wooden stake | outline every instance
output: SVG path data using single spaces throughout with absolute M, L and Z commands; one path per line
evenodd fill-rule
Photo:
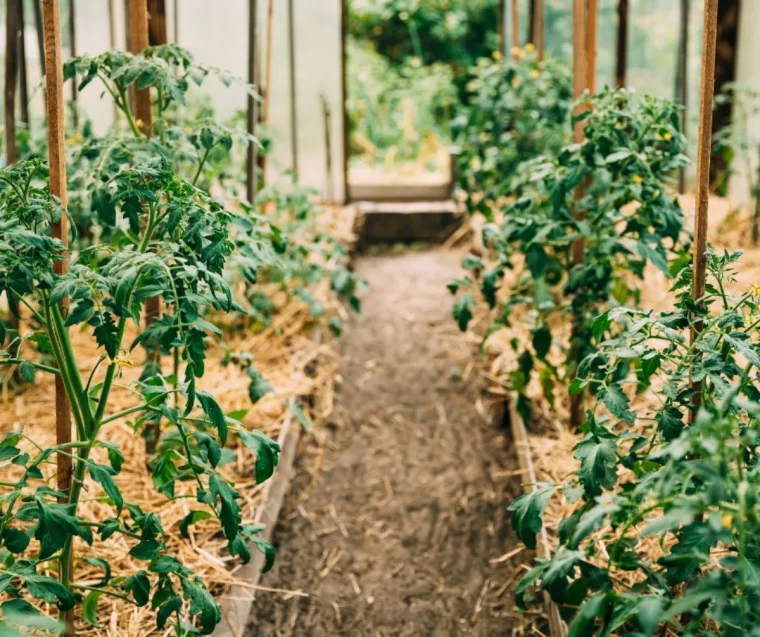
M 595 93 L 596 78 L 597 38 L 597 29 L 598 9 L 597 0 L 587 0 L 587 51 L 586 55 L 587 69 L 587 75 L 586 86 L 591 94 Z
M 18 32 L 19 6 L 22 0 L 6 0 L 6 39 L 5 62 L 4 105 L 4 126 L 7 164 L 17 163 L 16 116 L 16 96 L 18 80 Z
M 714 90 L 716 54 L 718 0 L 705 0 L 703 42 L 702 71 L 700 93 L 700 106 L 697 155 L 696 204 L 693 249 L 693 275 L 692 296 L 695 302 L 705 295 L 706 275 L 706 260 L 708 217 L 709 178 L 710 172 Z M 698 323 L 692 331 L 692 342 L 702 329 L 702 325 Z
M 681 0 L 680 7 L 679 41 L 678 52 L 678 61 L 676 79 L 676 99 L 681 105 L 683 109 L 681 119 L 681 129 L 684 134 L 687 134 L 688 114 L 688 40 L 690 5 L 690 0 Z M 679 192 L 684 194 L 686 187 L 686 168 L 682 167 L 679 172 Z
M 347 90 L 348 63 L 347 50 L 347 43 L 349 35 L 349 29 L 348 24 L 349 12 L 348 0 L 341 0 L 341 51 L 342 67 L 341 71 L 342 111 L 343 162 L 342 166 L 344 194 L 343 199 L 345 204 L 350 203 L 349 164 L 351 144 L 350 143 L 350 137 L 351 133 L 348 113 L 347 102 L 348 97 Z
M 28 81 L 25 30 L 25 19 L 24 4 L 23 0 L 18 4 L 19 18 L 19 29 L 18 48 L 19 70 L 20 100 L 20 119 L 28 129 L 30 123 L 29 116 L 29 98 Z
M 517 50 L 520 46 L 521 38 L 520 40 L 519 21 L 519 13 L 518 0 L 511 0 L 511 45 L 513 53 L 513 57 L 515 60 L 519 59 Z
M 256 71 L 257 57 L 257 0 L 249 0 L 248 45 L 248 83 L 258 87 L 258 80 Z M 249 140 L 247 151 L 246 180 L 246 198 L 255 207 L 257 183 L 257 150 L 256 145 L 253 141 Z M 253 137 L 256 131 L 257 101 L 252 94 L 247 97 L 247 132 L 249 137 Z
M 532 23 L 532 40 L 537 52 L 539 60 L 544 59 L 544 0 L 535 0 L 533 5 L 534 13 L 531 23 Z
M 271 96 L 272 70 L 272 54 L 274 11 L 274 0 L 268 0 L 267 13 L 265 63 L 265 68 L 262 95 L 262 106 L 260 110 L 260 122 L 266 125 L 269 121 Z M 259 157 L 259 169 L 261 173 L 263 182 L 266 182 L 266 175 L 267 155 L 262 153 Z
M 588 5 L 587 0 L 573 0 L 573 94 L 574 100 L 580 98 L 588 87 L 589 71 L 587 49 L 589 42 L 587 31 L 587 13 Z M 583 394 L 570 395 L 570 426 L 574 431 L 579 428 L 583 420 Z M 577 265 L 583 262 L 584 258 L 585 243 L 582 238 L 575 241 L 572 247 L 573 264 Z M 581 144 L 584 139 L 584 124 L 581 120 L 574 124 L 574 141 Z M 580 199 L 583 190 L 579 188 L 576 199 Z M 572 350 L 575 351 L 577 345 L 571 344 Z
M 60 0 L 42 0 L 42 10 L 45 56 L 48 131 L 49 184 L 51 197 L 57 197 L 65 210 L 68 202 L 65 151 L 63 91 L 63 64 L 60 19 Z M 55 382 L 56 438 L 57 445 L 67 444 L 72 440 L 70 407 L 61 376 L 56 374 Z M 54 262 L 53 267 L 57 275 L 65 274 L 68 270 L 68 240 L 69 236 L 67 215 L 63 214 L 58 222 L 53 223 L 51 230 L 52 237 L 58 239 L 63 243 L 63 258 Z M 71 487 L 72 471 L 72 461 L 70 455 L 56 454 L 57 472 L 57 489 L 67 495 L 61 502 L 67 502 Z M 73 614 L 70 610 L 66 615 L 66 635 L 74 635 Z M 64 316 L 68 313 L 68 297 L 59 302 Z
M 297 109 L 297 99 L 295 41 L 295 23 L 294 0 L 288 0 L 288 36 L 289 58 L 290 106 L 291 152 L 291 165 L 295 180 L 299 181 L 298 148 Z
M 629 0 L 618 0 L 617 12 L 618 16 L 617 44 L 616 49 L 616 86 L 623 89 L 626 85 L 627 66 L 628 30 Z
M 148 0 L 148 8 L 149 20 L 148 24 L 149 32 L 149 44 L 152 46 L 167 44 L 168 40 L 167 32 L 166 7 L 165 0 Z
M 77 55 L 76 38 L 76 0 L 69 0 L 69 17 L 68 28 L 70 57 L 74 57 Z M 78 84 L 75 78 L 71 83 L 71 99 L 73 103 L 73 123 L 75 130 L 79 128 L 78 97 Z

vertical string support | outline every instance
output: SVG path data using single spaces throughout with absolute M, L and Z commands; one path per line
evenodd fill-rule
M 24 3 L 22 0 L 18 5 L 19 18 L 18 47 L 19 71 L 20 103 L 20 118 L 23 124 L 28 128 L 30 123 L 29 114 L 29 98 L 28 75 L 26 48 Z
M 343 150 L 342 175 L 344 192 L 343 197 L 344 205 L 351 202 L 349 180 L 350 138 L 351 133 L 350 128 L 347 104 L 348 100 L 347 86 L 348 64 L 347 43 L 349 35 L 349 0 L 341 0 L 341 61 L 342 65 L 341 74 L 342 109 L 342 128 Z
M 68 203 L 65 150 L 64 123 L 63 74 L 62 43 L 60 21 L 60 0 L 42 0 L 42 17 L 44 40 L 48 130 L 49 185 L 51 197 L 58 198 L 65 211 Z M 61 376 L 56 374 L 55 387 L 56 440 L 57 445 L 67 444 L 72 440 L 70 407 Z M 53 267 L 56 274 L 61 275 L 68 272 L 69 256 L 68 246 L 69 238 L 68 219 L 65 213 L 51 227 L 52 237 L 61 241 L 63 248 L 62 258 L 55 261 Z M 60 500 L 67 503 L 72 483 L 72 460 L 70 455 L 56 454 L 57 472 L 57 489 L 67 495 Z M 66 635 L 74 635 L 73 614 L 70 610 L 66 615 Z M 61 564 L 61 577 L 69 578 L 72 560 Z M 69 300 L 67 296 L 59 302 L 64 316 L 68 313 Z
M 718 0 L 704 0 L 704 11 L 703 45 L 700 96 L 700 106 L 697 147 L 696 204 L 694 228 L 692 297 L 696 305 L 704 295 L 706 287 L 706 259 L 708 220 L 710 167 L 712 148 L 713 105 L 716 61 Z M 693 409 L 690 413 L 690 422 L 695 419 L 697 411 L 701 404 L 700 383 L 695 381 L 691 384 L 694 391 Z M 702 321 L 698 321 L 692 327 L 690 337 L 693 344 L 703 329 Z
M 256 133 L 257 101 L 253 94 L 248 94 L 247 101 L 247 133 L 249 137 L 246 158 L 246 198 L 255 209 L 255 204 L 257 185 L 257 143 L 252 140 Z M 254 85 L 258 91 L 258 79 L 256 70 L 257 60 L 257 0 L 249 0 L 248 41 L 248 47 L 247 78 L 249 85 Z
M 296 61 L 295 48 L 295 17 L 294 0 L 288 0 L 288 38 L 289 62 L 290 115 L 291 151 L 291 166 L 296 183 L 299 179 L 298 150 L 297 111 Z
M 518 50 L 521 42 L 520 34 L 519 11 L 518 0 L 511 0 L 511 13 L 510 17 L 511 31 L 511 40 L 510 44 L 512 49 L 513 60 L 519 60 L 519 54 Z
M 271 96 L 272 72 L 272 56 L 273 36 L 274 14 L 274 0 L 267 0 L 266 38 L 265 45 L 265 55 L 262 89 L 262 104 L 259 110 L 259 123 L 264 125 L 268 124 L 269 120 Z M 262 181 L 266 183 L 267 159 L 267 154 L 261 153 L 258 158 L 259 167 L 262 177 Z
M 627 64 L 628 32 L 629 0 L 618 0 L 617 9 L 617 15 L 618 21 L 617 30 L 616 53 L 616 88 L 625 88 L 627 81 Z

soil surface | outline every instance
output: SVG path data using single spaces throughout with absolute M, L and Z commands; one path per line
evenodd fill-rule
M 461 273 L 459 252 L 434 250 L 401 255 L 359 258 L 356 269 L 371 284 L 361 314 L 353 320 L 341 342 L 341 378 L 333 421 L 323 432 L 317 464 L 307 457 L 296 477 L 275 535 L 279 556 L 274 570 L 263 577 L 262 586 L 301 591 L 309 597 L 259 592 L 247 634 L 267 636 L 421 636 L 530 634 L 530 621 L 517 615 L 511 595 L 527 558 L 510 529 L 506 506 L 521 489 L 510 438 L 501 427 L 499 406 L 484 392 L 485 384 L 473 360 L 472 348 L 458 331 L 451 315 L 452 298 L 444 285 Z

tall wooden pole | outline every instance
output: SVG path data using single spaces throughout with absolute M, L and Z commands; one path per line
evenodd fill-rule
M 688 40 L 690 10 L 690 0 L 681 0 L 680 7 L 679 41 L 678 54 L 678 61 L 676 79 L 676 99 L 680 104 L 682 108 L 681 127 L 683 133 L 687 134 L 688 114 Z M 686 187 L 686 168 L 682 167 L 679 172 L 679 192 L 684 194 Z
M 581 97 L 588 88 L 589 70 L 588 60 L 590 52 L 586 50 L 589 45 L 587 25 L 588 21 L 588 0 L 573 0 L 573 96 L 576 100 Z M 570 397 L 570 424 L 573 431 L 578 430 L 583 420 L 583 394 L 575 394 Z M 572 247 L 573 266 L 581 264 L 584 259 L 585 243 L 582 238 L 575 241 Z M 581 144 L 584 139 L 584 122 L 576 121 L 574 127 L 574 141 Z M 577 346 L 573 343 L 571 346 L 574 352 Z
M 248 43 L 248 84 L 256 86 L 258 91 L 258 79 L 256 70 L 257 60 L 257 0 L 249 0 Z M 246 199 L 255 207 L 257 183 L 257 150 L 256 143 L 249 139 L 247 151 L 246 182 Z M 253 95 L 248 95 L 247 102 L 247 133 L 251 139 L 256 134 L 257 101 Z
M 74 57 L 77 55 L 76 36 L 76 0 L 69 0 L 69 17 L 68 28 L 70 57 Z M 78 85 L 75 78 L 71 83 L 71 99 L 73 103 L 73 124 L 75 129 L 78 129 L 79 124 L 78 101 Z
M 266 32 L 264 77 L 262 93 L 262 106 L 260 110 L 260 114 L 259 121 L 266 125 L 269 121 L 271 97 L 272 71 L 272 50 L 273 36 L 274 14 L 274 0 L 267 0 L 267 13 Z M 266 175 L 267 155 L 263 153 L 259 155 L 259 167 L 264 183 L 266 180 Z
M 131 53 L 138 54 L 149 45 L 147 0 L 129 0 L 128 6 L 129 14 L 129 49 Z M 140 131 L 149 136 L 152 128 L 152 115 L 149 88 L 134 91 L 135 115 Z
M 627 60 L 628 38 L 628 30 L 629 0 L 618 0 L 617 10 L 618 20 L 616 51 L 616 86 L 619 88 L 625 88 L 627 81 Z
M 64 210 L 68 203 L 65 152 L 63 88 L 63 66 L 59 0 L 42 0 L 42 5 L 46 74 L 49 176 L 50 195 L 59 199 Z M 69 444 L 72 440 L 70 407 L 61 376 L 56 374 L 55 381 L 56 445 Z M 55 261 L 53 265 L 56 274 L 65 274 L 68 270 L 68 242 L 69 236 L 67 215 L 63 214 L 58 221 L 52 224 L 51 235 L 62 242 L 63 248 L 62 258 Z M 56 457 L 57 467 L 57 489 L 66 495 L 61 501 L 67 502 L 72 480 L 72 456 L 58 453 Z M 65 616 L 67 635 L 73 635 L 73 614 L 70 610 Z M 64 316 L 68 313 L 68 297 L 59 302 Z M 70 560 L 68 566 L 64 565 L 64 571 L 72 565 Z
M 692 297 L 696 302 L 704 296 L 706 284 L 706 260 L 709 196 L 714 87 L 716 68 L 717 20 L 718 0 L 705 0 L 703 40 L 702 69 L 700 92 L 700 107 L 698 135 L 696 188 L 696 204 L 694 228 Z M 702 330 L 702 324 L 697 324 L 691 332 L 692 342 Z
M 514 52 L 513 55 L 514 59 L 518 59 L 518 55 L 517 50 L 520 46 L 521 38 L 520 40 L 519 19 L 519 13 L 518 0 L 511 0 L 511 42 L 510 44 Z
M 289 59 L 289 78 L 290 100 L 291 158 L 291 165 L 295 181 L 299 180 L 298 148 L 297 107 L 296 65 L 295 42 L 295 19 L 294 0 L 288 0 L 288 37 Z
M 545 28 L 544 23 L 544 0 L 535 0 L 532 6 L 533 10 L 533 14 L 531 22 L 532 32 L 532 41 L 536 49 L 539 59 L 543 59 L 544 55 L 544 32 Z
M 5 60 L 4 97 L 4 123 L 6 154 L 6 164 L 13 164 L 18 160 L 16 134 L 16 99 L 18 80 L 18 32 L 19 6 L 22 0 L 6 0 L 6 37 Z
M 19 27 L 18 48 L 19 70 L 20 98 L 20 119 L 27 128 L 29 125 L 29 95 L 26 48 L 25 29 L 25 18 L 24 3 L 23 0 L 18 4 L 19 18 Z
M 341 57 L 342 61 L 341 78 L 342 106 L 342 131 L 343 151 L 342 174 L 344 193 L 343 200 L 346 205 L 351 201 L 349 178 L 349 164 L 351 147 L 350 140 L 351 135 L 347 105 L 348 97 L 347 89 L 348 63 L 347 43 L 349 35 L 349 0 L 341 0 Z
M 587 51 L 586 55 L 587 59 L 587 87 L 590 93 L 595 94 L 597 59 L 597 31 L 598 9 L 597 0 L 587 0 Z
M 148 24 L 149 34 L 149 45 L 163 45 L 168 43 L 166 12 L 166 7 L 165 0 L 148 0 L 148 8 L 149 20 Z

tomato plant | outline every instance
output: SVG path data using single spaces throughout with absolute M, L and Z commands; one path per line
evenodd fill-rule
M 470 213 L 479 212 L 491 219 L 501 200 L 514 194 L 519 164 L 540 155 L 555 153 L 569 141 L 572 95 L 569 69 L 563 62 L 549 58 L 540 61 L 536 52 L 519 50 L 519 58 L 514 61 L 498 61 L 481 60 L 473 72 L 473 78 L 468 85 L 471 96 L 468 105 L 453 124 L 454 135 L 460 150 L 458 161 L 459 184 L 466 197 L 467 208 Z
M 580 361 L 594 349 L 593 341 L 608 333 L 610 326 L 601 327 L 593 319 L 608 307 L 638 302 L 640 281 L 649 262 L 669 277 L 671 265 L 684 263 L 685 236 L 681 208 L 670 186 L 671 175 L 688 160 L 683 154 L 684 139 L 679 131 L 678 108 L 670 101 L 648 97 L 636 102 L 627 91 L 606 90 L 600 94 L 582 99 L 585 142 L 565 145 L 557 154 L 540 156 L 519 164 L 519 198 L 505 206 L 502 222 L 488 224 L 483 231 L 485 243 L 494 254 L 489 263 L 471 255 L 462 264 L 471 274 L 451 284 L 452 293 L 476 284 L 491 309 L 497 311 L 492 329 L 519 323 L 530 329 L 530 340 L 525 345 L 513 340 L 518 364 L 509 377 L 511 388 L 519 393 L 518 407 L 527 421 L 531 412 L 526 388 L 536 374 L 550 403 L 556 384 L 570 385 Z M 471 291 L 460 295 L 453 312 L 463 330 L 468 325 L 475 299 Z M 498 294 L 506 270 L 515 270 L 514 280 L 505 301 Z M 577 260 L 575 250 L 582 247 L 582 259 Z M 556 345 L 561 356 L 551 353 Z
M 613 322 L 621 326 L 614 338 L 602 342 L 582 363 L 576 388 L 586 387 L 597 397 L 574 452 L 580 467 L 564 485 L 542 484 L 536 492 L 521 496 L 511 506 L 513 527 L 527 546 L 535 546 L 535 535 L 542 527 L 542 512 L 556 492 L 575 505 L 558 527 L 559 544 L 549 560 L 537 564 L 518 586 L 517 601 L 524 605 L 534 584 L 549 592 L 571 624 L 570 634 L 659 634 L 667 628 L 684 635 L 750 635 L 757 624 L 759 515 L 757 467 L 760 353 L 757 315 L 760 305 L 757 288 L 736 296 L 727 293 L 740 253 L 708 253 L 708 293 L 696 303 L 691 299 L 691 266 L 681 269 L 672 286 L 678 300 L 675 309 L 658 313 L 620 307 L 606 311 L 595 320 L 600 334 Z M 628 398 L 636 393 L 648 396 L 647 402 L 635 404 Z

